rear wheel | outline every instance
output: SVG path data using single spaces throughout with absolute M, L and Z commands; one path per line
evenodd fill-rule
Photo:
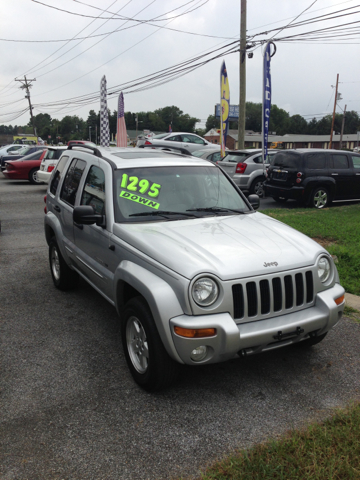
M 31 170 L 29 174 L 29 180 L 31 184 L 41 184 L 44 182 L 39 181 L 37 177 L 37 172 L 39 169 L 40 168 L 35 168 Z
M 72 288 L 76 286 L 79 277 L 78 273 L 68 267 L 61 254 L 60 250 L 56 241 L 55 236 L 50 240 L 49 247 L 49 260 L 51 273 L 54 284 L 58 289 L 63 290 L 67 290 Z
M 250 194 L 255 194 L 259 196 L 259 197 L 263 197 L 264 193 L 264 189 L 263 184 L 265 180 L 265 177 L 261 176 L 254 180 L 250 187 L 249 192 L 250 190 Z
M 320 209 L 328 207 L 331 202 L 329 191 L 326 188 L 322 187 L 316 187 L 312 193 L 310 200 L 310 206 L 315 208 Z
M 125 357 L 131 373 L 136 383 L 148 391 L 154 391 L 162 389 L 169 386 L 173 383 L 177 376 L 179 365 L 172 360 L 167 353 L 162 342 L 148 305 L 142 297 L 137 297 L 130 300 L 126 305 L 122 316 L 122 340 Z

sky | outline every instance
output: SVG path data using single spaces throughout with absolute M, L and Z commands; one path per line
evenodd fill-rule
M 108 109 L 117 110 L 117 94 L 123 90 L 126 112 L 151 111 L 173 105 L 200 121 L 197 127 L 204 128 L 207 117 L 214 114 L 215 104 L 220 102 L 220 70 L 222 62 L 226 63 L 230 88 L 230 104 L 239 104 L 239 70 L 240 0 L 0 0 L 0 38 L 1 58 L 0 81 L 0 125 L 23 125 L 29 123 L 28 101 L 15 78 L 32 80 L 31 99 L 34 114 L 47 113 L 58 120 L 67 115 L 77 115 L 86 120 L 90 110 L 100 111 L 100 80 L 106 75 L 108 92 Z M 335 110 L 340 114 L 345 107 L 360 114 L 360 4 L 353 0 L 247 0 L 247 42 L 254 57 L 246 59 L 246 101 L 262 102 L 262 72 L 264 43 L 272 39 L 277 49 L 271 60 L 272 102 L 292 115 L 299 114 L 308 120 L 333 113 L 337 73 L 341 97 Z M 155 75 L 160 80 L 160 85 L 140 91 L 134 86 L 140 78 Z M 190 68 L 177 77 L 165 76 L 165 70 L 187 62 L 190 67 L 205 61 L 199 68 Z

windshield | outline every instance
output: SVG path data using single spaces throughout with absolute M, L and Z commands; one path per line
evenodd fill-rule
M 251 211 L 245 201 L 220 169 L 209 166 L 163 166 L 165 167 L 142 168 L 130 168 L 115 171 L 115 212 L 116 222 L 133 221 L 164 221 L 164 217 L 168 220 L 177 220 L 189 217 L 197 217 L 215 215 L 232 215 Z

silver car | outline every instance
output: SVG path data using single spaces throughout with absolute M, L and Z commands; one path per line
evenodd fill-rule
M 218 148 L 216 149 L 212 149 L 208 148 L 208 149 L 203 150 L 198 150 L 193 152 L 192 155 L 196 157 L 206 159 L 211 161 L 215 163 L 221 160 L 221 152 Z
M 197 150 L 203 149 L 212 148 L 216 150 L 220 150 L 220 146 L 209 142 L 201 137 L 193 133 L 175 132 L 170 133 L 166 133 L 155 135 L 151 138 L 146 139 L 145 145 L 164 146 L 172 147 L 176 148 L 180 148 L 189 153 L 192 153 Z
M 319 343 L 340 319 L 344 309 L 344 294 L 333 259 L 323 247 L 290 227 L 255 210 L 259 205 L 259 196 L 253 195 L 247 199 L 217 165 L 206 160 L 157 150 L 83 147 L 72 146 L 62 155 L 50 180 L 46 197 L 45 234 L 49 249 L 49 263 L 54 285 L 62 291 L 74 287 L 80 276 L 116 308 L 120 316 L 123 351 L 132 376 L 141 387 L 150 391 L 168 387 L 175 379 L 180 364 L 195 366 L 221 362 L 236 357 L 255 354 L 294 344 L 309 346 Z
M 263 163 L 262 150 L 258 149 L 254 150 L 239 150 L 226 152 L 226 155 L 219 164 L 243 192 L 249 194 L 256 194 L 261 197 L 264 195 L 263 186 L 265 179 Z M 269 165 L 271 159 L 277 152 L 277 150 L 269 150 L 265 164 Z

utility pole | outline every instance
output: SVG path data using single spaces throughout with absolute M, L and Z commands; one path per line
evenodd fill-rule
M 239 79 L 239 108 L 238 131 L 238 149 L 244 149 L 245 139 L 245 121 L 246 99 L 246 16 L 247 0 L 241 0 L 240 25 L 240 56 Z
M 30 89 L 33 85 L 29 82 L 33 82 L 37 80 L 35 79 L 28 80 L 24 74 L 24 79 L 16 79 L 15 77 L 15 81 L 18 81 L 22 83 L 21 89 L 26 89 L 26 93 L 25 98 L 27 98 L 29 103 L 29 107 L 31 118 L 31 120 L 33 128 L 34 136 L 37 136 L 35 124 L 33 116 L 31 101 L 30 96 Z
M 332 147 L 332 142 L 334 125 L 335 117 L 336 106 L 338 93 L 338 88 L 339 74 L 337 74 L 336 88 L 335 95 L 334 107 L 333 112 L 332 123 L 331 127 L 330 138 L 329 149 L 333 148 Z
M 345 105 L 343 116 L 342 123 L 341 131 L 340 142 L 340 151 L 342 148 L 342 143 L 343 135 L 345 120 L 346 111 L 347 105 Z

